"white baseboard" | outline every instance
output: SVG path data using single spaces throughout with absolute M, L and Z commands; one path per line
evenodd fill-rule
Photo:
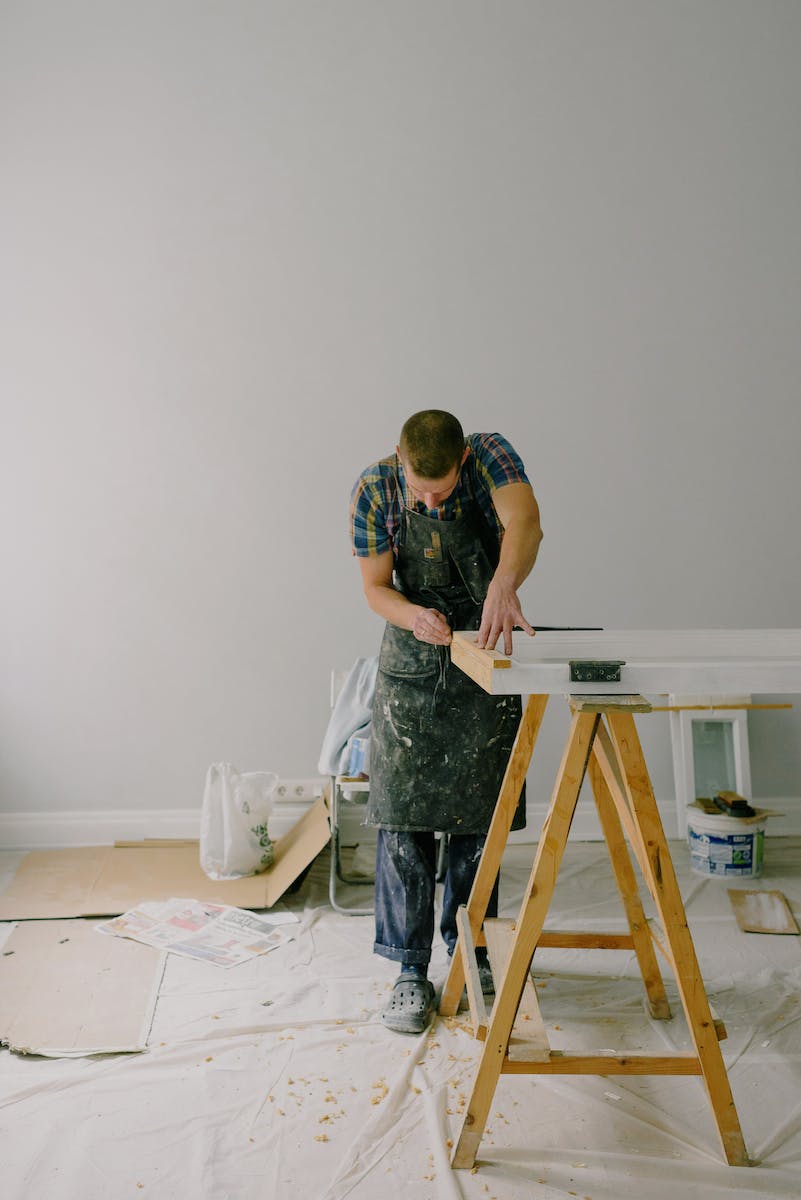
M 199 839 L 201 814 L 200 807 L 152 810 L 50 811 L 0 813 L 0 850 L 14 851 L 55 849 L 97 845 L 110 845 L 119 840 L 168 839 Z M 325 780 L 318 779 L 282 780 L 277 788 L 276 799 L 269 821 L 271 835 L 276 839 L 287 833 L 321 793 Z
M 12 851 L 53 849 L 92 845 L 109 845 L 119 840 L 199 838 L 201 809 L 179 809 L 163 810 L 119 810 L 56 812 L 0 813 L 0 850 Z M 271 835 L 277 839 L 287 833 L 321 792 L 324 780 L 282 780 L 270 820 Z M 801 796 L 752 801 L 755 805 L 782 814 L 770 818 L 766 833 L 775 836 L 801 836 Z M 599 841 L 602 836 L 594 805 L 582 801 L 577 808 L 570 837 L 580 841 Z M 527 827 L 510 835 L 510 844 L 532 844 L 537 843 L 547 810 L 545 805 L 529 801 Z M 342 835 L 344 844 L 351 844 L 374 837 L 374 831 L 362 827 L 363 816 L 358 805 L 342 809 Z M 674 802 L 666 801 L 659 804 L 666 835 L 670 840 L 679 837 Z

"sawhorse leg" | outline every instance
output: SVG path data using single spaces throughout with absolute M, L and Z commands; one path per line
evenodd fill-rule
M 471 1167 L 475 1159 L 507 1052 L 510 1036 L 533 955 L 549 906 L 570 826 L 585 772 L 599 715 L 594 713 L 579 713 L 574 716 L 556 782 L 548 816 L 543 827 L 506 967 L 501 979 L 496 981 L 496 997 L 479 1061 L 476 1079 L 452 1160 L 454 1167 Z
M 645 880 L 657 909 L 675 973 L 679 994 L 727 1161 L 732 1165 L 748 1165 L 749 1160 L 719 1044 L 717 1032 L 700 972 L 675 872 L 658 812 L 634 720 L 630 713 L 610 712 L 607 717 L 618 761 L 621 765 L 642 856 L 646 864 Z
M 491 894 L 497 878 L 522 787 L 541 725 L 548 699 L 548 695 L 531 695 L 527 699 L 501 786 L 499 797 L 487 835 L 480 862 L 466 906 L 473 942 L 481 944 L 481 930 Z M 452 958 L 448 976 L 441 997 L 439 1009 L 441 1016 L 453 1015 L 457 1012 L 465 982 L 464 948 L 461 937 Z
M 669 1019 L 671 1014 L 651 935 L 644 912 L 637 882 L 626 845 L 620 818 L 596 755 L 599 738 L 603 725 L 597 731 L 589 768 L 589 775 L 602 828 L 609 852 L 612 867 L 630 928 L 633 945 L 646 991 L 650 1015 L 655 1019 Z

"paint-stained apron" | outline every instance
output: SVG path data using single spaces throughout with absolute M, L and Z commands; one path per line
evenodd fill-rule
M 490 822 L 522 712 L 520 696 L 491 696 L 451 663 L 449 648 L 422 643 L 410 632 L 387 623 L 380 650 L 371 727 L 371 774 L 366 823 L 393 831 L 435 830 L 450 833 L 486 833 Z M 485 596 L 499 558 L 499 540 L 473 499 L 458 518 L 444 522 L 403 507 L 394 584 L 411 602 L 441 611 L 453 629 L 478 630 Z M 511 828 L 525 826 L 525 787 Z

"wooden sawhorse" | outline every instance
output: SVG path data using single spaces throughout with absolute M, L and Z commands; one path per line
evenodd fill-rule
M 569 696 L 573 719 L 517 921 L 484 919 L 547 702 L 548 695 L 530 695 L 527 700 L 468 903 L 458 914 L 459 939 L 439 1006 L 441 1015 L 455 1015 L 466 984 L 474 1034 L 484 1041 L 476 1077 L 452 1160 L 454 1168 L 473 1166 L 501 1073 L 621 1075 L 673 1074 L 702 1076 L 729 1165 L 750 1165 L 719 1044 L 726 1035 L 724 1025 L 713 1017 L 702 981 L 680 894 L 632 713 L 650 711 L 650 705 L 640 696 Z M 672 967 L 695 1051 L 666 1054 L 580 1054 L 551 1050 L 529 971 L 536 947 L 630 948 L 636 953 L 652 1018 L 667 1019 L 671 1015 L 655 952 L 655 944 Z M 630 930 L 629 935 L 543 930 L 581 785 L 587 770 Z M 476 945 L 487 945 L 497 995 L 489 1017 L 486 1013 L 475 958 Z M 627 840 L 657 909 L 661 932 L 646 921 Z

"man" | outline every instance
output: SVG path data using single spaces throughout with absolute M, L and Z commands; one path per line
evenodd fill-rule
M 395 455 L 366 468 L 354 486 L 351 499 L 351 532 L 368 606 L 387 621 L 380 652 L 372 718 L 371 779 L 367 823 L 378 827 L 375 898 L 375 952 L 400 964 L 401 970 L 382 1020 L 393 1031 L 419 1033 L 426 1028 L 434 1008 L 434 989 L 427 976 L 433 937 L 435 882 L 435 830 L 448 835 L 441 932 L 451 954 L 456 944 L 456 910 L 467 901 L 521 714 L 520 697 L 492 697 L 450 663 L 451 630 L 477 630 L 477 645 L 493 650 L 501 640 L 505 654 L 511 653 L 513 627 L 535 632 L 523 615 L 516 593 L 534 565 L 542 536 L 537 503 L 517 453 L 500 434 L 471 434 L 466 440 L 458 419 L 441 409 L 414 413 L 404 424 Z M 479 964 L 484 990 L 493 989 L 485 950 Z M 523 797 L 512 828 L 525 825 Z M 497 915 L 497 881 L 487 914 Z

